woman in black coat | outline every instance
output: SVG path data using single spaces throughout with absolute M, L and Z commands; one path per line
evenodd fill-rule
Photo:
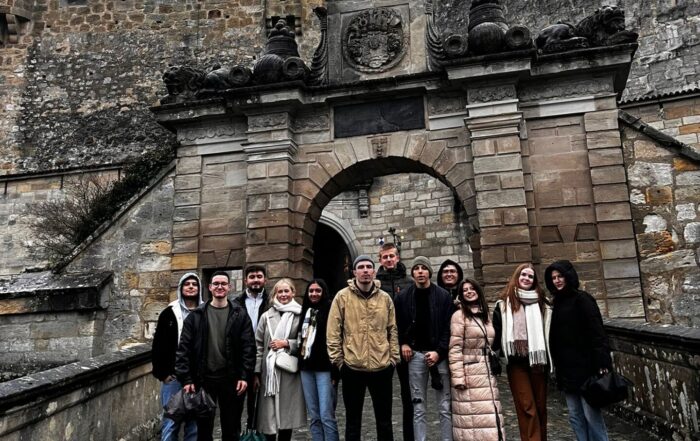
M 579 289 L 579 278 L 572 264 L 565 259 L 551 264 L 545 271 L 545 282 L 554 299 L 549 339 L 550 347 L 558 388 L 564 391 L 569 411 L 569 420 L 578 441 L 608 441 L 607 432 L 601 409 L 590 406 L 582 396 L 580 390 L 583 383 L 592 376 L 604 373 L 611 369 L 612 364 L 608 339 L 604 329 L 600 310 L 594 298 L 586 292 Z
M 302 321 L 299 328 L 300 354 L 300 365 L 303 390 L 308 414 L 311 420 L 310 429 L 313 441 L 337 441 L 339 436 L 335 414 L 335 397 L 339 374 L 338 369 L 332 365 L 329 359 L 326 343 L 326 333 L 328 316 L 332 298 L 326 283 L 321 279 L 313 279 L 307 287 L 304 298 L 301 315 Z

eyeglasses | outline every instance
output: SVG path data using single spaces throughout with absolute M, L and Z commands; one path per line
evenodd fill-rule
M 215 287 L 225 287 L 229 285 L 229 283 L 227 282 L 212 282 L 211 285 Z

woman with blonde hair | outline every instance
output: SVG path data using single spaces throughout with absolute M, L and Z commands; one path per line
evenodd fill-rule
M 533 264 L 525 263 L 517 267 L 501 294 L 501 298 L 496 304 L 493 317 L 493 324 L 496 334 L 494 348 L 506 358 L 508 382 L 513 396 L 522 441 L 547 441 L 547 412 L 546 405 L 548 372 L 552 365 L 548 341 L 551 309 L 537 278 Z
M 295 364 L 291 365 L 287 362 L 298 360 L 294 356 L 298 350 L 297 332 L 300 321 L 301 306 L 294 299 L 296 291 L 293 282 L 286 277 L 276 283 L 273 289 L 270 308 L 261 316 L 255 336 L 257 349 L 256 366 L 256 386 L 259 386 L 257 412 L 257 430 L 266 435 L 267 441 L 290 441 L 292 434 L 292 429 L 304 426 L 306 422 L 306 414 L 300 374 Z

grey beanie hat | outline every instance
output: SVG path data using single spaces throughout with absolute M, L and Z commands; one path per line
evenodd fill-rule
M 353 265 L 353 270 L 355 270 L 358 263 L 364 261 L 368 261 L 372 263 L 372 264 L 374 268 L 374 262 L 371 257 L 370 257 L 367 255 L 360 255 L 354 260 Z
M 413 260 L 411 266 L 411 274 L 413 273 L 413 269 L 418 265 L 422 265 L 426 267 L 428 270 L 430 278 L 431 276 L 432 278 L 433 270 L 431 264 L 428 258 L 424 256 L 416 256 Z

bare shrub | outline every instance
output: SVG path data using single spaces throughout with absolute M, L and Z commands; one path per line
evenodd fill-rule
M 65 197 L 28 206 L 25 210 L 25 214 L 31 217 L 30 228 L 38 245 L 31 247 L 31 252 L 49 260 L 50 266 L 55 266 L 70 255 L 72 251 L 114 215 L 134 196 L 147 186 L 160 170 L 174 158 L 175 144 L 165 148 L 146 152 L 135 161 L 125 165 L 122 179 L 113 181 L 94 175 L 82 175 L 64 182 Z
M 28 205 L 24 213 L 30 217 L 30 229 L 37 244 L 34 250 L 42 251 L 44 255 L 51 263 L 55 263 L 70 254 L 72 250 L 94 232 L 103 220 L 95 216 L 96 208 L 101 205 L 114 185 L 113 181 L 91 174 L 69 178 L 64 181 L 64 197 Z

